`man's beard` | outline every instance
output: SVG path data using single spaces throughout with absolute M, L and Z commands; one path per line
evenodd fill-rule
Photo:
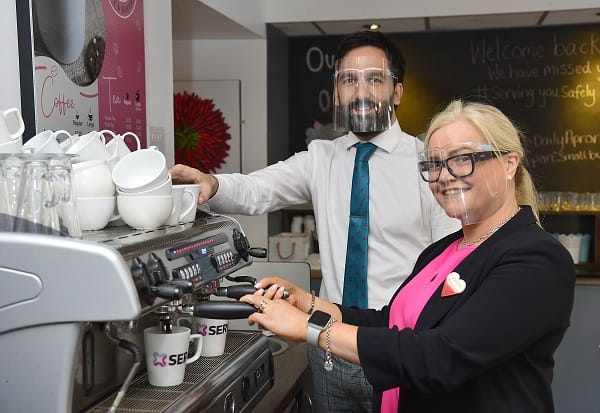
M 341 105 L 340 110 L 340 115 L 341 125 L 345 125 L 347 129 L 355 133 L 365 133 L 378 132 L 386 130 L 390 127 L 393 108 L 392 105 L 386 104 L 379 106 L 374 100 L 368 99 L 356 99 L 347 105 Z M 359 115 L 363 108 L 369 109 L 367 114 Z

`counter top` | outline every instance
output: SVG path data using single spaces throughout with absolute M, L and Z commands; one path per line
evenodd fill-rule
M 252 410 L 252 412 L 261 413 L 281 413 L 289 406 L 293 399 L 297 397 L 302 390 L 302 377 L 308 367 L 307 350 L 307 343 L 288 342 L 289 348 L 284 352 L 273 357 L 274 365 L 274 385 Z
M 586 277 L 578 276 L 576 279 L 576 284 L 579 285 L 600 285 L 600 277 Z

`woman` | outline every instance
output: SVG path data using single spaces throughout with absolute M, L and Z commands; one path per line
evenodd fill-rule
M 461 219 L 463 229 L 431 245 L 421 253 L 409 278 L 400 287 L 387 306 L 378 311 L 344 307 L 324 301 L 279 278 L 265 278 L 258 283 L 259 292 L 241 298 L 259 309 L 248 320 L 287 339 L 297 341 L 312 340 L 327 352 L 361 365 L 374 388 L 374 412 L 502 412 L 554 412 L 551 385 L 554 353 L 568 326 L 573 301 L 575 277 L 574 266 L 569 254 L 554 238 L 540 227 L 536 212 L 536 197 L 531 177 L 521 162 L 524 155 L 518 132 L 507 117 L 490 105 L 455 101 L 433 118 L 426 134 L 426 148 L 419 161 L 419 169 L 438 202 L 449 216 Z M 283 286 L 293 294 L 286 300 L 282 299 Z M 307 311 L 319 314 L 307 324 Z M 329 357 L 324 367 L 336 369 Z

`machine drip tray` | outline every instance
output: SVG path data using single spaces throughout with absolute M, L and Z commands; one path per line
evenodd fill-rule
M 272 387 L 274 378 L 273 361 L 267 338 L 258 332 L 240 332 L 229 330 L 224 354 L 216 357 L 202 357 L 187 366 L 184 381 L 181 385 L 166 387 L 156 387 L 149 384 L 145 372 L 134 380 L 122 400 L 116 412 L 140 413 L 159 412 L 249 412 Z M 119 389 L 85 411 L 89 413 L 105 413 L 109 410 Z

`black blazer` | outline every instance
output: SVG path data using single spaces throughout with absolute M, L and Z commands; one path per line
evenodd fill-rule
M 389 305 L 378 311 L 341 307 L 344 322 L 359 326 L 357 337 L 358 353 L 366 376 L 374 388 L 374 412 L 379 412 L 382 390 L 400 386 L 400 412 L 521 413 L 549 413 L 554 411 L 551 389 L 554 362 L 553 355 L 568 326 L 574 297 L 575 273 L 573 262 L 568 252 L 553 237 L 538 226 L 530 207 L 522 207 L 521 211 L 460 263 L 455 269 L 466 283 L 465 292 L 454 296 L 441 297 L 441 285 L 425 306 L 414 329 L 380 328 L 389 324 Z M 421 254 L 404 285 L 453 241 L 463 236 L 461 230 L 431 245 Z

